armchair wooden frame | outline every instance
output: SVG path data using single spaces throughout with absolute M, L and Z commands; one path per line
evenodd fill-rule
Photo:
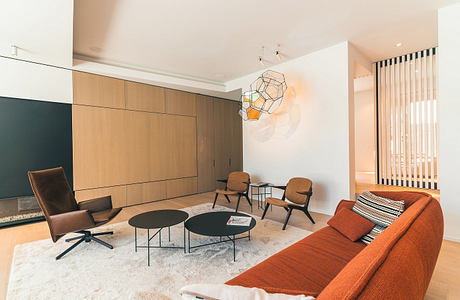
M 312 217 L 308 211 L 308 207 L 312 193 L 312 187 L 307 191 L 297 191 L 296 193 L 301 194 L 299 195 L 304 195 L 307 197 L 305 203 L 302 205 L 297 204 L 293 203 L 292 204 L 286 201 L 286 190 L 287 186 L 273 186 L 273 188 L 284 190 L 283 196 L 282 196 L 281 200 L 285 202 L 285 203 L 282 207 L 286 210 L 287 214 L 285 221 L 283 225 L 282 230 L 285 230 L 291 216 L 293 210 L 299 210 L 303 212 L 314 225 L 316 223 L 315 222 Z M 271 203 L 267 202 L 262 216 L 261 219 L 265 219 L 264 218 L 269 208 L 270 204 Z

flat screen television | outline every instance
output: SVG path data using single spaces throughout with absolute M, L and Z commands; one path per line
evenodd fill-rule
M 33 195 L 27 176 L 27 170 L 38 170 L 62 166 L 65 170 L 68 181 L 73 186 L 72 132 L 72 109 L 70 104 L 0 97 L 0 199 Z

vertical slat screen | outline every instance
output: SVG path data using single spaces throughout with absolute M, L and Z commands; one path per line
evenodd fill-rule
M 382 61 L 376 63 L 377 102 L 378 150 L 378 183 L 382 184 L 433 189 L 437 189 L 439 168 L 438 167 L 439 156 L 438 129 L 438 116 L 437 65 L 436 48 L 429 49 Z

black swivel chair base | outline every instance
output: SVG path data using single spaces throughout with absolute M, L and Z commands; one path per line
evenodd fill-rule
M 306 207 L 300 206 L 293 206 L 289 205 L 288 208 L 284 207 L 284 208 L 287 212 L 287 214 L 282 230 L 285 230 L 293 210 L 296 209 L 301 211 L 305 213 L 305 214 L 314 225 L 315 223 L 312 217 L 309 213 Z M 266 205 L 262 216 L 261 219 L 264 219 L 270 205 L 269 203 L 266 203 Z
M 64 240 L 67 242 L 78 240 L 63 252 L 56 257 L 56 261 L 60 259 L 65 255 L 72 250 L 77 246 L 84 241 L 87 242 L 94 241 L 110 249 L 113 249 L 113 246 L 103 241 L 98 238 L 96 238 L 96 236 L 105 235 L 112 235 L 113 233 L 112 231 L 108 232 L 94 233 L 93 235 L 90 231 L 84 230 L 81 231 L 75 232 L 82 235 L 75 237 Z

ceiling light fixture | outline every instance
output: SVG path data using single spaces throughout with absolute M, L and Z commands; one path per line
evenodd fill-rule
M 280 46 L 278 43 L 277 48 L 274 52 L 275 57 L 280 61 L 281 61 L 281 56 L 279 48 L 280 48 Z
M 258 58 L 259 63 L 263 66 L 265 67 L 266 66 L 264 62 L 262 57 L 260 55 Z
M 402 43 L 400 42 L 399 41 L 396 45 L 396 47 L 398 47 L 402 46 Z
M 17 56 L 18 54 L 18 47 L 15 45 L 11 45 L 11 55 L 13 56 Z

